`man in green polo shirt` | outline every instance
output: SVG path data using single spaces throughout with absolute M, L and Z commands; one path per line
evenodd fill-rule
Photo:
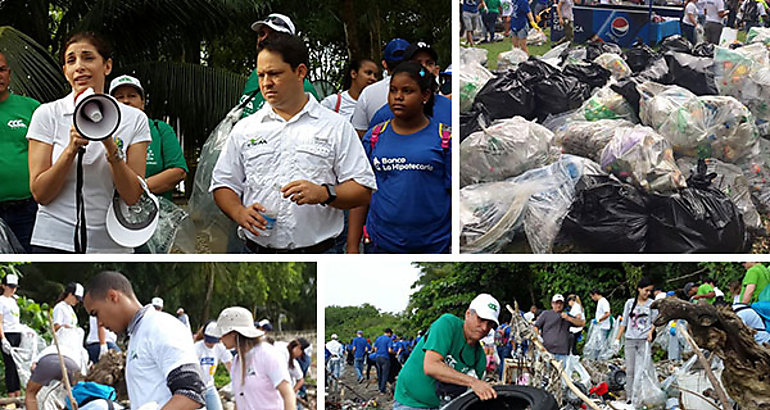
M 704 283 L 696 287 L 694 283 L 690 282 L 685 285 L 684 291 L 690 298 L 693 302 L 697 302 L 698 300 L 703 299 L 707 301 L 708 303 L 713 304 L 716 296 L 713 286 L 712 286 L 707 279 Z
M 755 262 L 745 262 L 743 265 L 747 270 L 743 278 L 740 299 L 741 303 L 750 304 L 757 302 L 760 294 L 770 282 L 770 273 L 766 267 L 763 264 Z
M 294 25 L 290 18 L 282 14 L 277 13 L 273 13 L 263 20 L 258 21 L 252 24 L 251 28 L 258 33 L 257 42 L 257 46 L 269 36 L 277 33 L 281 33 L 289 35 L 296 35 L 296 30 Z M 249 99 L 252 94 L 256 92 L 256 95 L 248 102 L 244 108 L 241 118 L 244 118 L 258 111 L 264 104 L 264 98 L 259 90 L 259 82 L 256 67 L 250 75 L 244 88 L 243 94 L 239 100 L 239 104 Z M 316 90 L 306 77 L 304 80 L 304 91 L 313 95 L 316 100 L 319 100 Z
M 32 115 L 40 103 L 33 99 L 11 93 L 9 89 L 11 69 L 4 53 L 0 52 L 0 153 L 0 182 L 0 218 L 6 222 L 26 251 L 30 252 L 30 240 L 36 217 L 37 205 L 32 197 L 29 186 L 28 143 L 26 135 Z
M 496 392 L 491 385 L 483 381 L 486 364 L 486 357 L 479 341 L 498 325 L 500 305 L 496 299 L 488 294 L 480 294 L 471 303 L 465 314 L 465 321 L 451 314 L 444 314 L 431 325 L 425 336 L 420 339 L 398 376 L 395 392 L 393 410 L 430 409 L 437 409 L 443 404 L 439 393 L 443 396 L 455 397 L 470 388 L 483 400 L 495 398 Z

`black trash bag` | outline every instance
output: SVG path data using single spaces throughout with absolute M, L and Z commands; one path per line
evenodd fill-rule
M 668 65 L 671 78 L 671 84 L 675 84 L 689 90 L 698 96 L 705 95 L 717 95 L 718 93 L 714 76 L 715 70 L 714 62 L 713 58 L 707 57 L 698 57 L 688 54 L 676 52 L 670 52 L 665 54 L 665 59 Z
M 543 61 L 535 57 L 531 56 L 527 61 L 520 63 L 516 70 L 512 75 L 515 78 L 525 85 L 530 85 L 541 81 L 549 77 L 560 70 Z
M 490 124 L 483 112 L 479 110 L 475 111 L 473 110 L 470 112 L 460 114 L 460 134 L 461 142 L 467 137 L 473 133 L 479 131 L 489 126 Z
M 629 78 L 620 81 L 616 84 L 609 85 L 611 89 L 622 96 L 629 104 L 635 113 L 636 117 L 639 118 L 640 106 L 640 101 L 641 97 L 636 86 L 640 84 L 635 78 Z
M 513 385 L 497 385 L 493 387 L 497 393 L 497 398 L 485 401 L 481 401 L 475 393 L 470 389 L 465 393 L 452 401 L 442 408 L 444 410 L 522 410 L 526 409 L 533 410 L 558 410 L 559 406 L 553 396 L 545 390 L 537 387 Z
M 598 253 L 643 253 L 647 245 L 648 217 L 646 206 L 646 196 L 632 185 L 624 183 L 611 176 L 603 176 L 585 175 L 576 185 L 576 197 L 562 226 L 562 232 L 566 233 L 577 245 Z
M 680 35 L 673 35 L 663 39 L 660 45 L 660 52 L 664 54 L 670 51 L 688 53 L 689 55 L 692 51 L 693 46 L 691 42 Z
M 671 84 L 671 76 L 669 67 L 663 55 L 656 54 L 648 64 L 649 65 L 640 72 L 633 75 L 640 83 L 647 81 L 652 81 L 664 84 Z
M 586 99 L 590 98 L 591 92 L 591 87 L 587 84 L 580 82 L 577 78 L 564 75 L 560 73 L 555 74 L 533 85 L 532 90 L 534 91 L 535 103 L 535 115 L 541 123 L 550 115 L 554 115 L 567 111 L 578 109 Z
M 28 253 L 20 243 L 8 224 L 0 217 L 0 254 L 7 254 Z
M 706 164 L 700 159 L 697 170 L 687 181 L 688 187 L 673 195 L 668 196 L 650 195 L 649 200 L 650 216 L 649 220 L 647 252 L 656 253 L 739 253 L 746 252 L 750 246 L 746 229 L 739 211 L 727 195 L 709 185 L 716 174 L 706 174 Z
M 535 99 L 532 90 L 515 77 L 514 73 L 510 73 L 506 75 L 501 75 L 491 79 L 481 89 L 476 96 L 472 108 L 472 112 L 479 112 L 489 124 L 498 119 L 511 118 L 517 115 L 521 116 L 530 120 L 534 118 L 535 104 Z
M 623 54 L 624 59 L 634 73 L 638 73 L 648 67 L 651 62 L 657 55 L 655 51 L 644 43 L 637 43 L 630 49 Z
M 618 55 L 622 55 L 622 50 L 617 44 L 604 42 L 589 42 L 586 46 L 587 55 L 586 56 L 586 60 L 591 61 L 602 54 L 607 53 L 613 53 Z
M 559 56 L 560 60 L 560 66 L 567 62 L 571 54 L 572 55 L 576 55 L 580 53 L 580 50 L 584 50 L 586 46 L 580 45 L 578 45 L 574 47 L 569 47 L 564 50 Z
M 701 42 L 694 46 L 692 50 L 692 55 L 699 57 L 707 57 L 714 58 L 715 46 L 713 43 L 705 42 Z
M 604 86 L 611 76 L 611 72 L 610 71 L 595 63 L 589 63 L 585 64 L 568 64 L 563 69 L 563 74 L 576 78 L 581 82 L 587 84 L 592 88 L 598 88 Z

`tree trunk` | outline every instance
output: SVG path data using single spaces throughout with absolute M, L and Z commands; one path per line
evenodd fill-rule
M 207 281 L 207 289 L 204 301 L 201 320 L 201 324 L 205 324 L 209 319 L 211 299 L 213 294 L 214 280 L 216 264 L 212 262 L 213 263 L 206 263 L 204 268 L 206 269 Z
M 362 58 L 357 22 L 354 4 L 354 0 L 343 0 L 342 16 L 343 26 L 345 33 L 349 59 L 352 60 Z

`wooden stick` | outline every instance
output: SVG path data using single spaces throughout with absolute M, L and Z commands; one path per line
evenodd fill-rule
M 695 342 L 684 327 L 678 328 L 678 329 L 683 335 L 685 339 L 690 345 L 697 356 L 700 362 L 703 366 L 707 376 L 722 403 L 724 409 L 729 409 L 729 403 L 727 396 L 718 380 L 711 370 L 711 365 Z
M 581 400 L 594 410 L 601 410 L 601 408 L 576 387 L 570 377 L 566 373 L 558 360 L 554 359 L 550 352 L 548 352 L 541 342 L 536 337 L 530 338 L 541 351 L 541 352 L 551 365 L 555 367 L 569 389 L 573 391 Z M 510 311 L 513 316 L 519 314 L 510 305 L 506 305 L 506 308 Z
M 61 366 L 62 378 L 73 410 L 78 410 L 78 406 L 72 394 L 72 390 L 63 357 L 61 353 L 60 347 L 58 342 L 58 338 L 56 332 L 54 328 L 54 324 L 51 311 L 49 309 L 48 316 L 53 336 L 53 339 L 55 344 L 60 365 Z

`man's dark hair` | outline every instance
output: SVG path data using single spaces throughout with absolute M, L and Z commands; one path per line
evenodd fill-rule
M 98 299 L 102 299 L 106 298 L 107 292 L 111 289 L 119 291 L 129 296 L 135 296 L 131 283 L 123 274 L 115 271 L 103 271 L 90 279 L 87 284 L 85 290 L 85 294 L 90 294 L 91 298 Z
M 598 289 L 594 288 L 596 289 L 592 289 L 589 293 L 591 295 L 597 294 L 601 296 L 602 295 L 602 291 Z
M 261 42 L 258 48 L 258 54 L 265 50 L 278 53 L 282 55 L 283 60 L 291 66 L 292 70 L 296 70 L 300 64 L 309 65 L 308 49 L 304 42 L 298 37 L 284 33 L 273 33 L 268 38 Z
M 384 333 L 391 333 L 391 334 L 393 333 L 391 329 L 390 328 L 386 328 L 384 331 Z

